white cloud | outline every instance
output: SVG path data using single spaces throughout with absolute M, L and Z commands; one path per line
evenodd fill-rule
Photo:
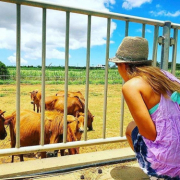
M 123 5 L 122 3 L 122 8 L 129 10 L 133 8 L 137 8 L 141 6 L 142 4 L 146 3 L 150 3 L 153 1 L 151 0 L 124 0 Z
M 162 10 L 157 12 L 154 11 L 150 11 L 150 15 L 151 14 L 154 16 L 162 16 L 171 17 L 175 17 L 180 16 L 180 11 L 179 10 L 173 13 L 165 11 L 166 10 Z
M 12 64 L 15 64 L 16 62 L 16 54 L 12 55 L 14 56 L 9 56 L 8 59 Z M 21 65 L 27 65 L 29 63 L 27 61 L 22 58 L 21 58 L 20 62 L 21 60 Z
M 146 32 L 151 33 L 153 32 L 149 29 L 146 29 Z
M 15 49 L 16 45 L 15 31 L 11 29 L 4 28 L 0 28 L 0 47 L 1 49 L 5 48 L 3 49 L 8 49 L 12 50 Z
M 151 33 L 153 32 L 149 29 L 145 29 L 145 32 L 150 33 Z M 142 29 L 137 29 L 136 32 L 142 32 Z
M 65 55 L 65 53 L 60 51 L 56 49 L 52 49 L 51 51 L 47 51 L 47 59 L 64 59 Z
M 157 3 L 156 8 L 160 8 L 161 6 L 162 5 L 158 4 Z
M 33 7 L 23 6 L 21 8 L 21 44 L 22 58 L 28 60 L 32 60 L 41 59 L 42 53 L 42 9 Z M 47 10 L 46 48 L 47 50 L 46 57 L 51 58 L 64 59 L 65 38 L 66 26 L 66 14 L 67 13 L 53 10 Z M 16 6 L 15 4 L 0 2 L 0 49 L 16 50 Z M 69 46 L 70 50 L 73 49 L 86 48 L 87 44 L 87 15 L 81 15 L 74 13 L 70 13 L 70 33 Z M 46 2 L 59 4 L 68 6 L 73 7 L 89 9 L 107 12 L 109 12 L 108 6 L 115 4 L 115 0 L 75 0 L 50 0 Z M 104 18 L 92 17 L 91 28 L 91 46 L 100 45 L 104 45 L 106 42 L 107 20 Z M 116 28 L 116 24 L 113 22 L 111 22 L 111 35 Z M 13 62 L 13 56 L 8 58 Z

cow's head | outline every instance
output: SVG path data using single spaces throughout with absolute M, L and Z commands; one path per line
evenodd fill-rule
M 93 124 L 92 124 L 94 120 L 94 116 L 91 114 L 89 110 L 88 111 L 88 121 L 87 126 L 89 130 L 93 130 Z
M 84 131 L 84 113 L 80 112 L 76 112 L 76 116 L 77 120 L 76 119 L 77 123 L 77 132 L 79 132 L 83 133 Z
M 28 92 L 30 93 L 31 103 L 32 104 L 34 104 L 35 99 L 38 92 L 38 90 L 33 90 L 32 92 Z
M 4 115 L 5 111 L 0 110 L 0 139 L 3 140 L 4 140 L 7 135 L 7 134 L 6 130 L 4 126 L 5 124 L 4 125 L 5 120 Z

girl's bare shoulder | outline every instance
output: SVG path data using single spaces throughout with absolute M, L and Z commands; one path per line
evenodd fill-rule
M 126 90 L 124 89 L 139 90 L 140 91 L 144 89 L 145 88 L 150 88 L 150 85 L 141 77 L 135 77 L 129 80 L 123 85 L 123 89 Z
M 141 77 L 136 77 L 131 79 L 124 84 L 122 89 L 123 93 L 126 97 L 131 97 L 131 98 L 136 96 L 143 99 L 148 109 L 150 109 L 158 103 L 160 102 L 160 98 L 161 96 L 154 91 L 148 82 L 147 82 Z M 137 95 L 139 94 L 140 96 Z

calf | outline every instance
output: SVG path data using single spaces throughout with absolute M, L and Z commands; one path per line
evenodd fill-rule
M 35 112 L 35 104 L 37 108 L 37 114 L 40 110 L 41 113 L 41 92 L 40 92 L 37 90 L 32 90 L 34 91 L 30 92 L 31 96 L 30 94 L 31 98 L 31 104 L 33 104 L 33 109 Z
M 71 142 L 72 141 L 80 141 L 81 139 L 82 134 L 84 131 L 84 114 L 82 113 L 77 112 L 76 117 L 77 117 L 76 120 L 75 120 L 70 123 L 68 123 L 67 130 L 68 130 L 67 133 L 69 136 L 68 138 L 72 138 Z M 79 146 L 78 148 L 74 148 L 68 149 L 70 155 L 71 154 L 78 154 L 79 152 Z M 62 157 L 64 154 L 64 150 L 62 150 L 64 149 L 60 150 L 61 154 Z M 70 140 L 67 141 L 70 142 Z
M 0 110 L 0 140 L 4 140 L 6 138 L 7 134 L 6 130 L 4 126 L 5 119 L 4 116 L 5 111 Z

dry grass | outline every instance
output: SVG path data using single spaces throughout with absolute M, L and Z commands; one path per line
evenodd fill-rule
M 120 136 L 120 119 L 121 97 L 121 85 L 108 85 L 107 109 L 106 137 L 115 137 Z M 88 139 L 95 139 L 102 138 L 103 130 L 103 117 L 104 95 L 104 85 L 89 85 L 89 109 L 94 116 L 95 116 L 93 124 L 94 131 L 88 131 L 87 134 Z M 16 85 L 0 85 L 0 97 L 1 101 L 0 108 L 1 109 L 6 111 L 5 115 L 9 115 L 16 110 Z M 21 110 L 26 109 L 33 110 L 33 106 L 30 102 L 30 91 L 37 89 L 41 90 L 41 85 L 21 85 L 21 99 L 20 104 L 21 106 Z M 115 143 L 100 145 L 84 147 L 80 147 L 80 153 L 83 153 L 99 151 L 111 149 L 121 148 L 128 147 L 128 142 L 121 142 L 119 143 Z M 57 91 L 64 89 L 64 85 L 46 85 L 46 96 L 55 95 Z M 127 125 L 132 119 L 126 104 L 125 103 L 124 122 L 124 126 L 123 128 L 124 132 Z M 1 149 L 10 148 L 10 142 L 9 129 L 7 127 L 8 135 L 4 141 L 0 141 L 0 145 Z M 69 91 L 81 91 L 85 96 L 85 85 L 69 85 Z M 0 163 L 6 163 L 11 161 L 10 157 L 0 157 Z M 25 160 L 31 159 L 33 158 L 25 158 Z M 19 162 L 18 158 L 15 159 Z

